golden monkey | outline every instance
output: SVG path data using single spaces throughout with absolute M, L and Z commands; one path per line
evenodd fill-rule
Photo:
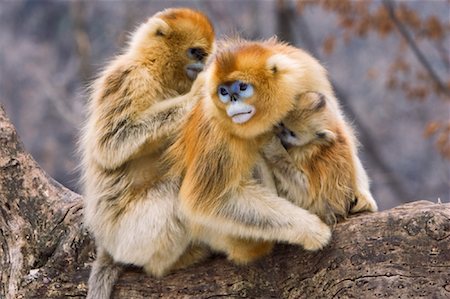
M 302 94 L 294 109 L 285 117 L 278 129 L 279 141 L 275 138 L 265 149 L 265 155 L 273 172 L 279 194 L 296 204 L 318 215 L 322 220 L 331 225 L 335 223 L 338 218 L 344 218 L 350 213 L 369 211 L 373 212 L 377 210 L 377 206 L 369 190 L 369 180 L 358 157 L 353 132 L 340 115 L 332 107 L 334 99 L 328 99 L 322 94 L 314 91 Z
M 147 273 L 160 276 L 179 264 L 181 255 L 191 246 L 184 225 L 177 215 L 177 203 L 178 183 L 162 181 L 163 171 L 160 161 L 161 154 L 167 148 L 170 139 L 191 107 L 195 86 L 191 95 L 176 97 L 189 91 L 197 75 L 202 69 L 206 58 L 212 51 L 214 39 L 213 27 L 207 17 L 200 13 L 189 9 L 169 9 L 154 15 L 133 34 L 127 49 L 113 60 L 93 84 L 88 117 L 80 144 L 83 157 L 83 179 L 85 199 L 85 222 L 95 239 L 98 250 L 89 281 L 88 298 L 108 298 L 121 268 L 118 263 L 132 264 L 144 267 Z
M 278 196 L 252 178 L 252 171 L 261 159 L 261 149 L 265 142 L 273 135 L 272 129 L 294 106 L 295 99 L 299 91 L 296 83 L 304 76 L 308 76 L 295 61 L 286 55 L 277 53 L 275 40 L 263 42 L 230 41 L 216 53 L 205 73 L 205 86 L 201 97 L 189 114 L 174 144 L 168 149 L 167 158 L 172 167 L 171 175 L 183 174 L 179 195 L 179 210 L 190 226 L 192 237 L 207 244 L 213 248 L 227 253 L 230 259 L 239 263 L 250 261 L 268 252 L 271 242 L 278 241 L 303 245 L 304 249 L 313 250 L 320 249 L 328 243 L 331 235 L 330 228 L 316 216 Z M 255 241 L 261 241 L 260 248 Z

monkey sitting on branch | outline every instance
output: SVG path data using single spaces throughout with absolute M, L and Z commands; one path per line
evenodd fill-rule
M 121 264 L 131 264 L 144 267 L 145 271 L 151 275 L 160 276 L 172 269 L 196 260 L 203 253 L 194 254 L 190 251 L 191 239 L 182 220 L 178 216 L 178 184 L 172 181 L 168 182 L 162 179 L 161 156 L 186 114 L 191 108 L 196 90 L 195 85 L 190 96 L 181 96 L 190 90 L 194 80 L 203 67 L 207 56 L 213 51 L 214 31 L 209 19 L 201 13 L 188 9 L 167 9 L 156 14 L 138 28 L 132 36 L 126 51 L 112 60 L 93 85 L 88 110 L 88 119 L 83 132 L 80 147 L 83 157 L 82 161 L 84 190 L 85 222 L 95 239 L 97 247 L 97 258 L 93 265 L 89 281 L 88 298 L 109 298 L 114 283 L 122 268 Z M 185 253 L 188 258 L 183 259 Z
M 205 80 L 203 93 L 188 116 L 174 144 L 168 149 L 167 158 L 172 168 L 171 176 L 180 178 L 179 207 L 182 217 L 189 225 L 193 238 L 227 254 L 230 259 L 239 263 L 247 262 L 267 253 L 267 242 L 279 241 L 302 245 L 306 250 L 318 250 L 327 244 L 331 236 L 330 228 L 315 215 L 278 196 L 268 188 L 256 183 L 252 176 L 253 171 L 261 157 L 263 145 L 273 136 L 272 127 L 278 123 L 294 108 L 296 99 L 301 92 L 297 83 L 303 77 L 308 75 L 295 60 L 277 50 L 277 42 L 273 40 L 262 42 L 237 41 L 226 41 L 226 47 L 220 47 L 204 74 Z M 257 241 L 251 247 L 241 245 Z

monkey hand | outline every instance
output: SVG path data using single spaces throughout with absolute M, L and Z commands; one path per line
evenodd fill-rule
M 283 146 L 280 140 L 275 134 L 263 148 L 263 152 L 264 156 L 270 160 L 272 160 L 272 158 L 281 157 L 285 157 L 289 156 L 288 152 L 286 150 Z
M 300 235 L 299 242 L 303 246 L 305 250 L 314 251 L 319 250 L 325 247 L 329 242 L 331 238 L 331 230 L 329 226 L 320 220 L 320 218 L 315 215 L 311 214 L 312 217 L 308 218 L 312 222 L 305 226 L 305 232 Z

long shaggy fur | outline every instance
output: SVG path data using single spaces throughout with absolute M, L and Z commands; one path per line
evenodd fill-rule
M 99 250 L 99 255 L 91 273 L 88 297 L 107 298 L 118 273 L 115 263 L 119 262 L 141 266 L 150 274 L 160 276 L 170 270 L 190 246 L 190 238 L 186 235 L 187 228 L 178 217 L 177 200 L 179 181 L 162 179 L 164 172 L 160 159 L 193 103 L 199 83 L 190 90 L 193 82 L 187 71 L 188 66 L 205 62 L 204 57 L 213 51 L 214 32 L 211 23 L 203 14 L 189 9 L 168 9 L 153 16 L 134 33 L 126 50 L 110 62 L 93 85 L 88 110 L 88 119 L 82 134 L 81 144 L 85 209 L 85 222 L 94 237 Z M 199 49 L 195 56 L 190 49 Z M 196 259 L 199 254 L 192 254 Z M 178 262 L 177 267 L 183 266 Z
M 273 193 L 270 189 L 256 183 L 252 177 L 253 171 L 261 159 L 260 150 L 271 134 L 272 127 L 282 119 L 293 108 L 296 96 L 301 91 L 295 83 L 307 74 L 303 72 L 302 68 L 284 55 L 280 55 L 277 51 L 278 43 L 273 40 L 265 42 L 248 42 L 240 40 L 235 42 L 227 42 L 227 48 L 217 51 L 205 75 L 206 79 L 205 90 L 202 97 L 189 115 L 185 124 L 174 144 L 168 149 L 168 160 L 172 167 L 172 175 L 182 174 L 182 181 L 180 191 L 180 207 L 183 214 L 190 221 L 194 237 L 215 249 L 226 252 L 230 259 L 240 263 L 250 261 L 270 251 L 272 241 L 282 241 L 303 245 L 306 249 L 315 250 L 323 247 L 330 238 L 330 229 L 315 216 Z M 226 113 L 226 105 L 219 100 L 217 94 L 218 86 L 227 82 L 233 82 L 238 80 L 252 84 L 256 94 L 245 102 L 255 106 L 257 111 L 251 120 L 243 124 L 233 123 Z
M 113 287 L 115 282 L 118 278 L 120 274 L 123 269 L 123 266 L 115 262 L 110 255 L 101 249 L 97 253 L 97 258 L 92 267 L 91 274 L 89 278 L 89 291 L 86 299 L 95 299 L 110 298 Z
M 377 210 L 377 205 L 370 192 L 368 177 L 357 155 L 357 140 L 351 127 L 345 119 L 328 81 L 325 71 L 320 64 L 303 51 L 288 46 L 283 52 L 303 64 L 309 75 L 308 80 L 324 83 L 319 85 L 309 85 L 299 81 L 298 84 L 308 86 L 307 91 L 301 95 L 295 107 L 282 121 L 286 135 L 280 138 L 295 138 L 287 136 L 292 133 L 300 144 L 292 146 L 285 150 L 278 140 L 274 139 L 265 149 L 265 155 L 273 171 L 279 194 L 298 205 L 318 215 L 328 224 L 334 224 L 337 218 L 344 218 L 350 213 L 369 211 L 373 212 Z

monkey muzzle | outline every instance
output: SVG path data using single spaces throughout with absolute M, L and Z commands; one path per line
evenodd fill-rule
M 295 133 L 287 128 L 283 123 L 280 123 L 275 126 L 274 132 L 280 140 L 282 144 L 285 149 L 288 149 L 294 146 L 295 146 L 296 142 L 298 138 Z
M 200 62 L 196 62 L 198 63 L 193 63 L 186 66 L 186 73 L 189 79 L 194 80 L 195 80 L 197 76 L 204 68 L 204 64 Z
M 230 104 L 227 108 L 227 115 L 231 118 L 233 122 L 238 124 L 242 124 L 246 122 L 252 118 L 256 111 L 256 109 L 251 105 L 240 102 L 235 101 Z

